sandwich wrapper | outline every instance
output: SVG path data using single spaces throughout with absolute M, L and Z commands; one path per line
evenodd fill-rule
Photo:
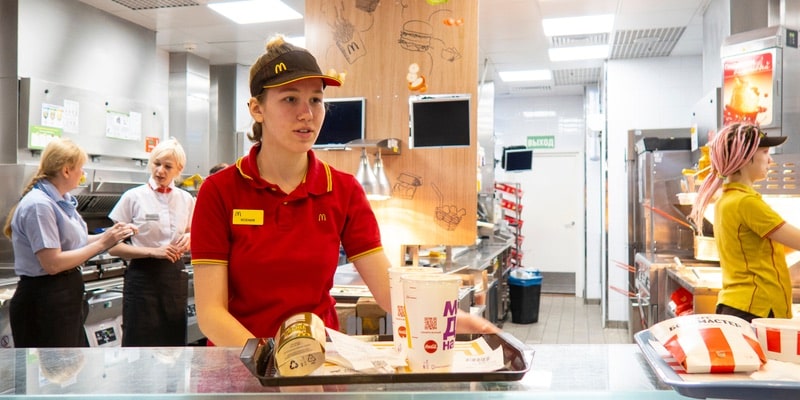
M 767 360 L 749 323 L 742 319 L 734 316 L 715 314 L 697 314 L 677 317 L 659 323 L 648 329 L 653 336 L 674 358 L 688 373 L 725 373 L 757 371 Z

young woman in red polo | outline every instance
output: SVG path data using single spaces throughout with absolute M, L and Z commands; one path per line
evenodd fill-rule
M 326 86 L 341 86 L 341 81 L 322 73 L 314 57 L 306 50 L 288 43 L 280 35 L 268 42 L 266 51 L 250 69 L 250 113 L 254 121 L 251 140 L 255 143 L 248 154 L 238 160 L 235 166 L 208 176 L 198 194 L 192 229 L 192 252 L 196 305 L 200 329 L 213 344 L 223 346 L 243 346 L 248 338 L 275 336 L 281 323 L 294 314 L 313 311 L 328 327 L 338 329 L 339 323 L 330 291 L 338 264 L 340 244 L 383 310 L 390 309 L 388 270 L 390 263 L 383 250 L 378 224 L 363 189 L 352 175 L 335 169 L 317 158 L 312 148 L 324 118 L 323 92 Z M 497 328 L 484 319 L 464 314 L 459 331 L 496 332 Z

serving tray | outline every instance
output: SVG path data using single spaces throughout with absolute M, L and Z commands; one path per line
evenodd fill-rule
M 383 374 L 367 374 L 355 372 L 351 374 L 319 375 L 283 377 L 278 376 L 273 356 L 274 348 L 273 338 L 254 338 L 248 340 L 240 354 L 240 359 L 251 373 L 265 386 L 327 385 L 332 384 L 362 384 L 385 383 L 489 381 L 519 381 L 531 367 L 534 351 L 529 347 L 508 333 L 501 332 L 497 334 L 469 335 L 457 335 L 456 341 L 469 341 L 482 337 L 493 350 L 502 347 L 504 359 L 504 368 L 490 372 L 424 373 L 402 372 Z M 391 334 L 359 337 L 367 342 L 388 342 L 392 340 Z
M 718 375 L 727 375 L 725 379 L 702 381 L 686 380 L 668 364 L 656 348 L 652 346 L 651 341 L 657 341 L 647 329 L 634 334 L 634 339 L 639 346 L 648 363 L 658 376 L 661 381 L 670 386 L 681 395 L 700 399 L 711 398 L 738 399 L 745 400 L 753 399 L 788 400 L 797 400 L 800 396 L 800 381 L 755 380 L 745 373 L 731 374 L 714 374 Z

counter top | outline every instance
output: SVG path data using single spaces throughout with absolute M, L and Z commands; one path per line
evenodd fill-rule
M 671 267 L 667 269 L 668 276 L 673 278 L 678 281 L 681 285 L 693 294 L 711 294 L 716 295 L 722 287 L 721 269 L 718 267 L 704 267 L 689 266 L 681 268 Z
M 466 268 L 474 270 L 483 270 L 490 267 L 493 260 L 513 245 L 513 238 L 507 239 L 503 239 L 499 237 L 496 237 L 482 241 L 480 245 L 465 247 L 457 247 L 453 249 L 453 256 L 452 261 L 448 263 L 444 258 L 436 258 L 420 257 L 421 260 L 425 260 L 432 266 L 438 266 L 442 267 L 444 272 L 454 272 Z
M 0 391 L 4 398 L 68 395 L 83 398 L 136 398 L 147 397 L 195 398 L 204 397 L 249 398 L 255 395 L 270 394 L 269 398 L 355 398 L 402 399 L 422 398 L 451 399 L 456 394 L 462 399 L 486 399 L 490 391 L 492 398 L 583 399 L 587 398 L 642 399 L 678 399 L 685 398 L 660 382 L 636 344 L 602 345 L 532 345 L 535 352 L 531 369 L 519 382 L 489 382 L 332 385 L 328 386 L 264 387 L 249 372 L 239 358 L 240 348 L 193 347 L 137 348 L 31 349 L 0 349 Z
M 459 248 L 451 263 L 440 265 L 445 273 L 450 273 L 465 269 L 482 270 L 488 268 L 491 264 L 494 258 L 498 256 L 512 245 L 512 240 L 493 239 L 479 246 L 475 246 Z M 331 291 L 332 296 L 371 296 L 369 292 L 353 264 L 348 263 L 339 266 L 334 276 L 334 286 Z

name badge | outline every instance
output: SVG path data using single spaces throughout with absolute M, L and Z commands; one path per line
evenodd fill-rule
M 159 221 L 159 214 L 145 214 L 145 220 L 148 221 Z
M 232 223 L 235 225 L 263 225 L 264 220 L 263 215 L 264 214 L 263 210 L 254 210 L 234 209 L 233 214 Z

